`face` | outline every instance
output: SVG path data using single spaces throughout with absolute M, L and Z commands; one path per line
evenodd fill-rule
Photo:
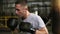
M 22 17 L 26 15 L 27 11 L 27 7 L 25 6 L 20 5 L 22 4 L 16 4 L 15 7 L 16 10 L 16 14 L 20 17 Z

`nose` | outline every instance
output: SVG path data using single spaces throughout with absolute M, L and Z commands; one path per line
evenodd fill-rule
M 18 13 L 16 9 L 15 13 L 17 14 Z

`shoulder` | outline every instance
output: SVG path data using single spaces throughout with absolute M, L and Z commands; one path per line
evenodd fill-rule
M 40 16 L 33 13 L 31 13 L 31 18 L 38 20 L 36 19 L 41 19 L 41 17 Z
M 39 15 L 33 14 L 35 13 L 30 13 L 31 16 L 36 17 Z
M 34 14 L 32 15 L 35 15 L 31 18 L 40 23 L 44 23 L 43 19 L 38 15 Z
M 32 16 L 36 18 L 42 18 L 40 16 L 33 13 L 32 12 Z

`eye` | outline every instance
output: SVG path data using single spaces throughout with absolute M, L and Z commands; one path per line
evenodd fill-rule
M 19 11 L 21 10 L 17 9 L 15 10 Z

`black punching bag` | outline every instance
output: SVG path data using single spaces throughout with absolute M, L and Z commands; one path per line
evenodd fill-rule
M 10 18 L 9 20 L 8 18 L 7 25 L 13 32 L 14 30 L 17 26 L 18 25 L 18 21 L 17 18 Z

